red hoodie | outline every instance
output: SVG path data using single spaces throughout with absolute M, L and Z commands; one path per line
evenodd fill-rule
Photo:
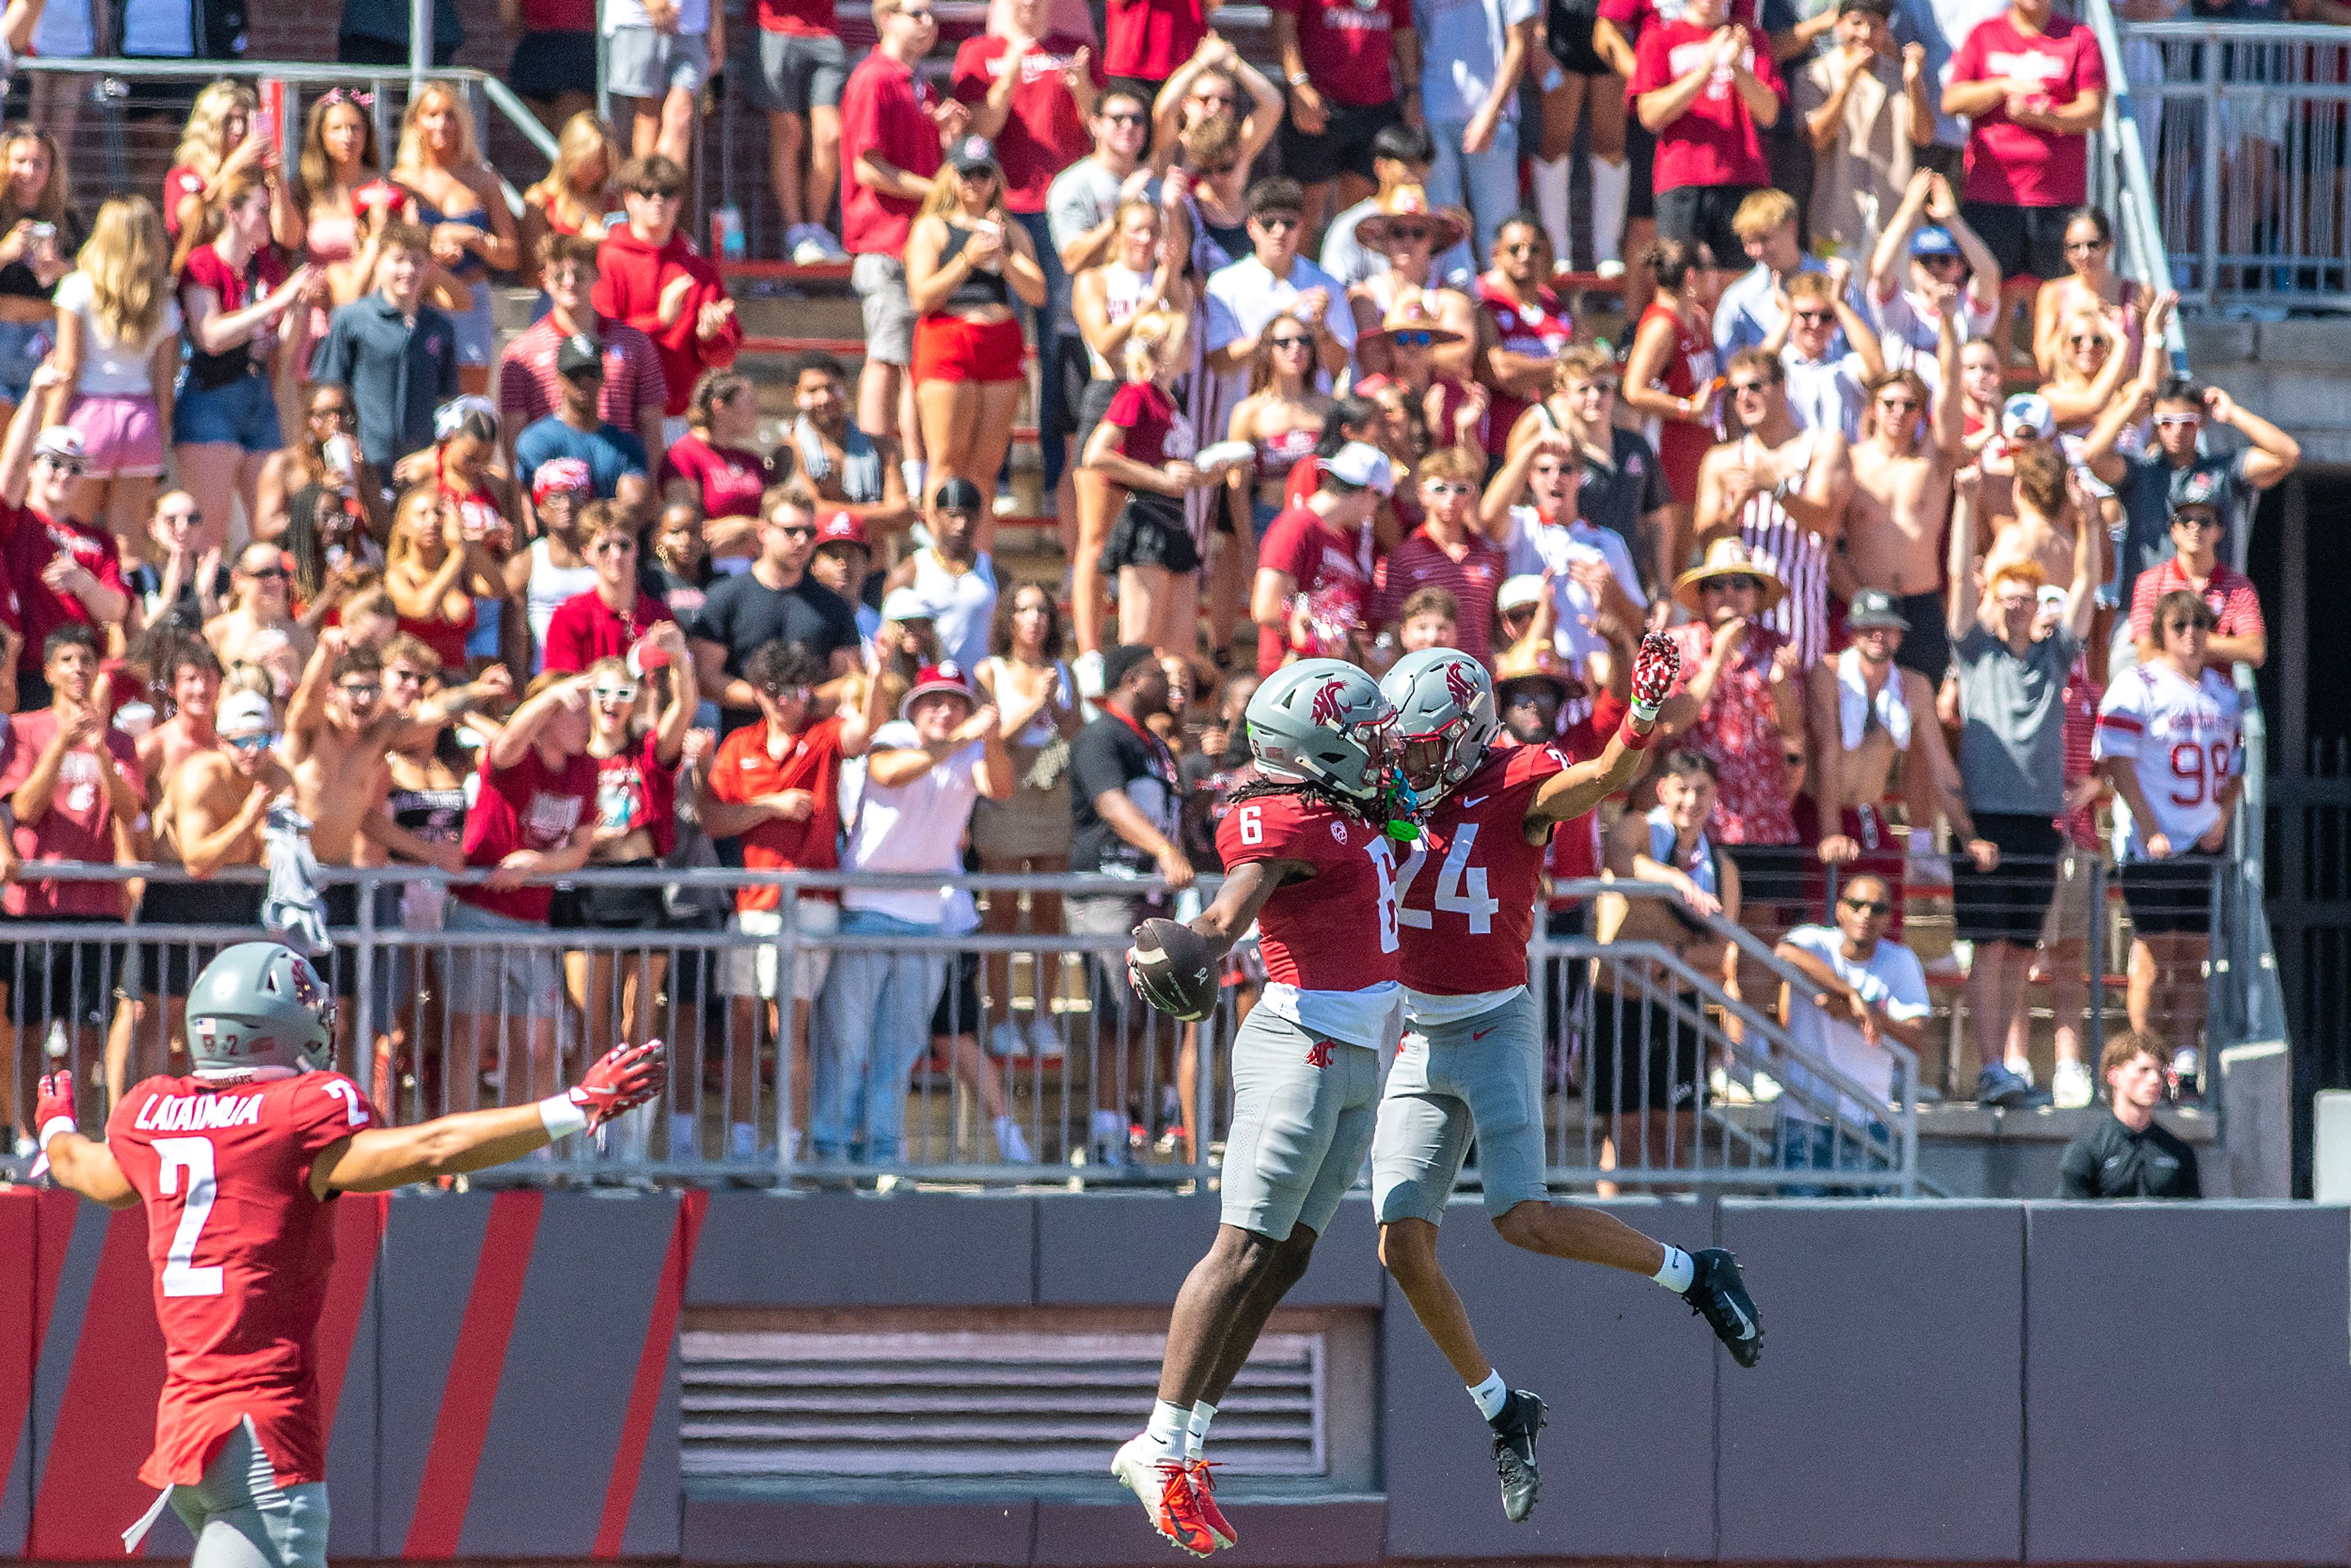
M 682 416 L 687 409 L 695 384 L 705 370 L 726 368 L 733 363 L 744 337 L 739 319 L 730 316 L 716 337 L 705 340 L 695 335 L 700 307 L 729 297 L 721 275 L 711 262 L 695 252 L 683 230 L 674 230 L 665 246 L 652 247 L 623 225 L 610 231 L 599 249 L 600 278 L 592 298 L 595 309 L 605 318 L 618 319 L 645 333 L 655 345 L 668 385 L 667 415 Z M 680 275 L 691 278 L 683 308 L 673 323 L 664 326 L 659 317 L 663 290 Z

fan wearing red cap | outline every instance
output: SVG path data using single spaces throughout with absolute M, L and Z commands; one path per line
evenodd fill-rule
M 864 586 L 870 576 L 874 554 L 865 521 L 854 514 L 843 510 L 832 512 L 819 524 L 814 552 L 808 570 L 810 577 L 852 606 L 862 636 L 869 644 L 882 627 L 879 612 L 863 601 Z

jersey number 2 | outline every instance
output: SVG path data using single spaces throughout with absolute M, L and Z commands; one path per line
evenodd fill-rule
M 216 1198 L 215 1146 L 208 1137 L 159 1137 L 152 1145 L 160 1159 L 159 1191 L 165 1197 L 182 1194 L 182 1173 L 186 1176 L 181 1218 L 169 1249 L 162 1280 L 165 1297 L 217 1296 L 224 1292 L 224 1269 L 218 1265 L 197 1267 L 193 1260 L 197 1243 Z
M 1489 896 L 1487 870 L 1468 864 L 1479 829 L 1476 823 L 1462 823 L 1440 868 L 1433 900 L 1434 910 L 1465 915 L 1471 935 L 1490 935 L 1493 917 L 1500 904 Z M 1402 923 L 1422 930 L 1433 928 L 1433 914 L 1404 906 L 1412 883 L 1426 859 L 1426 848 L 1417 843 L 1405 862 L 1397 882 L 1396 894 Z

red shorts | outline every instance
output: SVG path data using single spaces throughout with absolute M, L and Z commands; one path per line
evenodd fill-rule
M 1018 380 L 1022 373 L 1023 335 L 1017 319 L 982 324 L 946 314 L 922 317 L 915 325 L 911 371 L 916 382 L 927 381 L 998 382 Z

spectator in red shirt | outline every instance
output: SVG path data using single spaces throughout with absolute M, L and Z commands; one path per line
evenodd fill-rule
M 658 351 L 667 397 L 664 447 L 685 432 L 684 415 L 691 390 L 704 371 L 733 364 L 744 333 L 717 267 L 698 254 L 676 225 L 684 197 L 686 172 L 672 160 L 657 154 L 635 159 L 622 167 L 618 178 L 628 215 L 627 225 L 606 235 L 599 254 L 601 275 L 592 293 L 593 308 L 603 316 L 618 319 L 649 336 Z
M 915 459 L 921 439 L 905 371 L 912 365 L 914 312 L 907 290 L 904 255 L 914 222 L 942 165 L 944 146 L 960 137 L 972 117 L 968 106 L 941 99 L 914 68 L 936 43 L 937 23 L 929 0 L 873 0 L 878 44 L 850 77 L 841 99 L 841 156 L 843 163 L 842 237 L 854 260 L 851 282 L 861 301 L 865 341 L 857 406 L 857 423 L 878 446 L 895 446 L 901 458 Z M 906 486 L 910 496 L 925 493 L 917 473 Z
M 1404 121 L 1407 104 L 1417 110 L 1421 55 L 1409 0 L 1275 0 L 1270 8 L 1273 40 L 1289 89 L 1289 109 L 1281 131 L 1281 169 L 1306 189 L 1306 231 L 1319 235 L 1332 207 L 1332 182 L 1337 183 L 1337 208 L 1345 209 L 1377 191 L 1372 141 L 1381 130 Z
M 48 632 L 43 645 L 42 705 L 13 715 L 0 738 L 0 794 L 14 812 L 12 860 L 114 863 L 116 825 L 126 828 L 144 808 L 142 774 L 133 742 L 110 723 L 100 692 L 98 637 L 87 625 L 66 624 Z M 84 1061 L 94 1060 L 99 1045 L 95 1019 L 104 1003 L 104 985 L 117 960 L 102 941 L 25 944 L 15 1009 L 23 1024 L 21 1048 L 30 1051 L 46 1017 L 66 1020 Z M 119 929 L 125 912 L 121 883 L 44 880 L 18 873 L 0 891 L 0 910 L 14 920 L 89 924 Z
M 2219 476 L 2200 470 L 2178 487 L 2171 507 L 2169 532 L 2177 553 L 2157 568 L 2139 573 L 2134 591 L 2129 622 L 2141 664 L 2152 662 L 2158 651 L 2154 626 L 2156 606 L 2167 593 L 2183 590 L 2195 592 L 2213 612 L 2218 622 L 2206 642 L 2206 664 L 2226 674 L 2230 665 L 2241 662 L 2258 668 L 2266 661 L 2266 627 L 2256 591 L 2250 580 L 2217 558 L 2225 529 L 2225 497 Z
M 1952 55 L 1941 111 L 1970 120 L 1961 214 L 1991 250 L 2005 277 L 2049 280 L 2069 276 L 2064 239 L 2071 211 L 2087 202 L 2087 133 L 2101 121 L 2105 100 L 2106 71 L 2095 35 L 2087 26 L 2053 14 L 2050 0 L 2013 0 L 2007 12 L 1979 24 Z
M 1186 329 L 1181 319 L 1161 309 L 1136 317 L 1123 347 L 1127 373 L 1086 443 L 1081 461 L 1128 495 L 1100 559 L 1101 570 L 1116 573 L 1119 583 L 1119 641 L 1185 657 L 1193 650 L 1201 555 L 1186 517 L 1185 501 L 1190 491 L 1220 483 L 1223 474 L 1196 468 L 1197 435 L 1170 390 L 1181 368 Z
M 554 889 L 547 881 L 525 885 L 525 878 L 550 877 L 582 869 L 588 859 L 596 819 L 597 764 L 588 754 L 590 675 L 548 674 L 537 677 L 505 727 L 482 754 L 476 795 L 466 813 L 461 849 L 467 867 L 494 871 L 486 883 L 454 887 L 444 917 L 446 929 L 501 937 L 496 946 L 452 948 L 446 965 L 450 1051 L 444 1084 L 453 1110 L 473 1110 L 485 1061 L 504 1061 L 506 1094 L 517 1103 L 554 1082 L 556 1031 L 563 997 L 554 954 L 545 943 Z
M 1386 558 L 1369 618 L 1374 628 L 1402 628 L 1402 606 L 1424 590 L 1437 588 L 1447 591 L 1456 606 L 1456 635 L 1447 642 L 1491 666 L 1493 605 L 1507 573 L 1508 552 L 1486 539 L 1477 527 L 1476 513 L 1483 464 L 1473 449 L 1453 445 L 1430 454 L 1415 470 L 1426 521 Z
M 5 446 L 0 446 L 0 559 L 5 561 L 5 591 L 13 594 L 22 642 L 16 673 L 18 704 L 27 709 L 45 707 L 51 701 L 42 663 L 48 636 L 63 625 L 82 624 L 98 632 L 123 622 L 131 603 L 113 537 L 71 517 L 67 508 L 83 471 L 80 436 L 68 427 L 53 426 L 36 436 L 43 397 L 28 396 L 9 426 Z
M 662 462 L 660 491 L 666 497 L 679 485 L 690 490 L 705 520 L 757 518 L 765 490 L 789 475 L 789 469 L 756 449 L 759 415 L 756 389 L 747 376 L 729 370 L 706 372 L 696 386 L 687 413 L 688 433 L 671 444 Z M 743 524 L 739 549 L 714 549 L 714 553 L 734 556 L 756 553 L 756 528 Z M 721 525 L 720 535 L 730 546 L 736 542 L 728 527 Z
M 498 392 L 500 421 L 511 454 L 512 437 L 528 425 L 557 413 L 564 402 L 555 356 L 564 339 L 582 334 L 601 343 L 606 365 L 597 410 L 600 421 L 634 433 L 650 454 L 663 450 L 669 394 L 662 357 L 651 339 L 634 326 L 600 315 L 593 302 L 601 282 L 598 243 L 581 236 L 550 232 L 538 248 L 543 285 L 551 302 L 549 313 L 510 340 L 501 354 Z
M 754 0 L 752 11 L 758 30 L 758 62 L 750 96 L 768 113 L 772 189 L 785 225 L 784 253 L 800 266 L 846 260 L 848 254 L 825 225 L 841 173 L 841 105 L 851 68 L 840 34 L 834 0 Z
M 598 659 L 625 655 L 641 642 L 651 638 L 664 653 L 691 662 L 669 609 L 639 586 L 637 534 L 631 515 L 616 502 L 590 503 L 581 519 L 586 556 L 596 575 L 595 586 L 559 605 L 549 624 L 542 663 L 544 671 L 568 674 L 586 669 Z
M 1679 20 L 1659 22 L 1642 30 L 1626 96 L 1641 124 L 1658 138 L 1654 179 L 1658 235 L 1708 246 L 1717 259 L 1742 255 L 1742 246 L 1730 222 L 1741 201 L 1771 182 L 1761 133 L 1778 122 L 1786 90 L 1761 35 L 1742 23 L 1727 21 L 1728 0 L 1693 0 Z
M 1260 543 L 1250 603 L 1251 617 L 1259 626 L 1258 666 L 1262 678 L 1296 657 L 1337 656 L 1362 662 L 1372 583 L 1372 519 L 1395 487 L 1395 467 L 1384 453 L 1363 442 L 1351 442 L 1320 463 L 1316 492 L 1277 517 Z
M 738 838 L 747 871 L 832 871 L 839 866 L 840 773 L 843 758 L 863 755 L 873 726 L 869 710 L 880 700 L 884 683 L 869 680 L 865 705 L 815 720 L 814 690 L 830 674 L 826 663 L 803 645 L 776 640 L 751 652 L 742 675 L 754 693 L 761 721 L 734 729 L 719 745 L 696 813 L 713 839 Z M 766 1005 L 782 1000 L 774 937 L 781 932 L 781 890 L 772 884 L 747 883 L 738 889 L 731 929 L 754 941 L 728 949 L 719 983 L 731 1006 L 729 1083 L 741 1098 L 727 1105 L 729 1155 L 738 1157 L 757 1155 L 760 1040 L 780 1038 L 779 1022 Z M 785 1154 L 796 1159 L 808 1112 L 810 1013 L 829 970 L 831 953 L 823 946 L 803 946 L 798 952 L 789 990 L 794 1092 Z M 820 936 L 839 925 L 839 894 L 813 890 L 795 896 L 795 928 Z M 691 1126 L 682 1145 L 674 1124 L 673 1149 L 691 1145 Z
M 1092 151 L 1088 123 L 1105 77 L 1084 37 L 1051 30 L 1047 0 L 1008 0 L 1001 7 L 1005 33 L 966 39 L 956 55 L 952 91 L 956 99 L 971 107 L 970 131 L 991 140 L 1003 179 L 1002 205 L 1027 232 L 1046 284 L 1046 302 L 1032 309 L 1035 346 L 1041 367 L 1039 425 L 1047 434 L 1063 430 L 1067 417 L 1064 381 L 1058 373 L 1059 322 L 1070 316 L 1071 280 L 1052 241 L 1047 213 L 1049 192 L 1055 176 Z M 1042 441 L 1043 492 L 1050 498 L 1058 490 L 1067 454 L 1061 440 Z
M 1216 0 L 1106 0 L 1103 65 L 1113 84 L 1133 89 L 1145 104 L 1155 103 L 1160 89 L 1181 65 L 1191 58 L 1208 32 L 1208 16 L 1216 7 Z

